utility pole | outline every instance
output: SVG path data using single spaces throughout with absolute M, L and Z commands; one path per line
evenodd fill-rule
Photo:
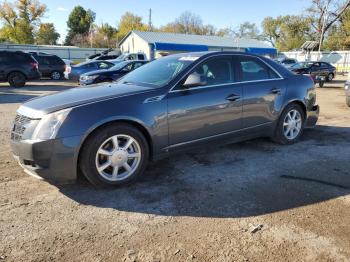
M 152 9 L 149 9 L 149 20 L 148 27 L 148 31 L 153 31 L 152 18 Z

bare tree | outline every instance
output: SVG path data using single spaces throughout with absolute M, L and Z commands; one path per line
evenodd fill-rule
M 309 14 L 311 21 L 311 26 L 316 32 L 319 36 L 319 49 L 320 51 L 325 37 L 327 32 L 332 26 L 336 22 L 337 22 L 350 5 L 350 0 L 312 0 L 312 6 L 307 10 Z

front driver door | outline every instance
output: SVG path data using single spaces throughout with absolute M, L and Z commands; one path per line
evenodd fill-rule
M 230 133 L 241 129 L 242 105 L 242 91 L 241 86 L 236 84 L 236 76 L 232 56 L 219 56 L 209 59 L 203 62 L 188 74 L 195 72 L 201 75 L 206 82 L 205 86 L 196 87 L 184 89 L 182 85 L 188 76 L 186 76 L 174 90 L 169 92 L 168 97 L 168 114 L 169 136 L 169 145 L 174 147 L 179 144 L 194 142 L 199 139 L 203 139 L 208 138 L 226 133 Z

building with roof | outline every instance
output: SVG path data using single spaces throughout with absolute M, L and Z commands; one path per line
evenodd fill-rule
M 120 41 L 119 46 L 122 53 L 134 53 L 141 52 L 146 54 L 147 58 L 151 60 L 163 56 L 176 53 L 185 52 L 208 51 L 237 51 L 253 53 L 273 57 L 277 55 L 277 50 L 266 43 L 255 39 L 225 37 L 201 35 L 178 34 L 172 33 L 135 31 L 131 31 Z

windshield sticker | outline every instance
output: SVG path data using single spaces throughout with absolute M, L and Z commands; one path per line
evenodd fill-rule
M 182 57 L 178 60 L 181 61 L 197 61 L 195 60 L 199 59 L 199 57 L 187 56 L 186 57 Z

